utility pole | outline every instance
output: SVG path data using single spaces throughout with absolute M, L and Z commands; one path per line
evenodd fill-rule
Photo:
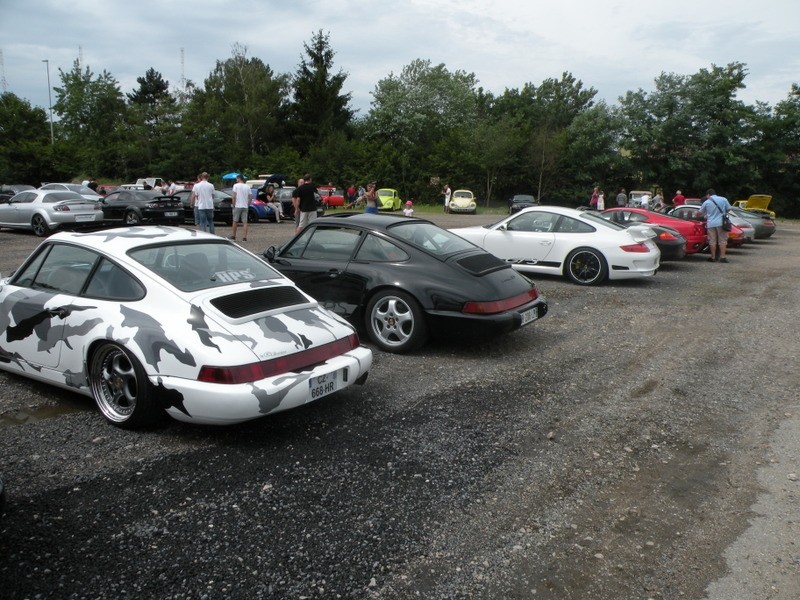
M 50 128 L 51 138 L 51 145 L 54 145 L 54 136 L 53 121 L 52 106 L 51 87 L 50 83 L 49 60 L 47 59 L 43 59 L 42 62 L 46 63 L 47 75 L 48 92 L 49 104 Z

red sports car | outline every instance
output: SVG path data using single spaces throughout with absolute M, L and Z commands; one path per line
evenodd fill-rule
M 641 208 L 625 207 L 614 207 L 606 210 L 601 213 L 613 221 L 621 224 L 633 222 L 648 223 L 666 226 L 676 230 L 686 238 L 686 254 L 696 253 L 707 246 L 707 236 L 704 222 L 686 220 Z
M 697 223 L 702 223 L 705 228 L 705 222 L 704 217 L 698 215 L 700 209 L 700 205 L 693 205 L 687 204 L 674 208 L 669 214 L 683 220 L 686 220 Z M 747 240 L 747 236 L 745 232 L 736 225 L 732 223 L 732 227 L 728 234 L 727 246 L 732 247 L 738 247 L 744 244 Z
M 324 185 L 326 186 L 318 186 L 317 190 L 322 200 L 323 205 L 327 208 L 336 207 L 341 207 L 345 205 L 344 191 L 331 186 Z

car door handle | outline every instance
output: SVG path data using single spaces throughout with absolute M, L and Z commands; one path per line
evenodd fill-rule
M 63 319 L 68 315 L 68 311 L 66 307 L 57 307 L 59 308 L 48 309 L 47 312 L 50 316 L 55 317 L 59 317 L 57 318 Z
M 329 277 L 336 277 L 340 275 L 341 273 L 341 271 L 337 269 L 330 269 L 327 273 Z

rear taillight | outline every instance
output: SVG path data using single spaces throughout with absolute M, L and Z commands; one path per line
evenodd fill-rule
M 646 253 L 651 251 L 646 244 L 642 243 L 638 243 L 636 244 L 624 245 L 620 247 L 623 251 L 627 252 L 642 253 Z
M 358 335 L 354 333 L 347 337 L 318 347 L 313 347 L 306 350 L 285 356 L 264 361 L 231 367 L 203 366 L 198 375 L 198 381 L 207 383 L 228 384 L 236 384 L 249 383 L 284 373 L 302 370 L 341 355 L 359 346 L 359 340 Z
M 538 298 L 538 292 L 536 288 L 532 288 L 526 292 L 504 300 L 483 302 L 475 301 L 469 301 L 463 304 L 462 312 L 468 314 L 495 314 L 516 308 Z
M 58 204 L 53 206 L 53 210 L 56 212 L 70 212 L 70 209 L 68 205 L 64 204 Z
M 676 241 L 678 238 L 673 234 L 669 232 L 662 232 L 658 234 L 658 239 L 664 241 Z

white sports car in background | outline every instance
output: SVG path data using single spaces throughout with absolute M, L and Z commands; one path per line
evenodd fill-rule
M 608 279 L 616 280 L 653 276 L 660 265 L 660 252 L 653 240 L 655 233 L 647 226 L 624 227 L 605 220 L 593 212 L 555 206 L 538 206 L 518 212 L 490 225 L 451 229 L 452 232 L 472 242 L 511 264 L 518 271 L 565 276 L 580 285 L 598 284 Z
M 210 424 L 232 424 L 301 405 L 365 380 L 372 362 L 372 352 L 361 345 L 352 325 L 325 309 L 262 260 L 225 239 L 193 230 L 153 226 L 124 228 L 82 234 L 62 232 L 46 239 L 11 277 L 0 281 L 0 368 L 92 396 L 106 419 L 115 425 L 131 429 L 156 420 L 165 411 L 177 420 Z

